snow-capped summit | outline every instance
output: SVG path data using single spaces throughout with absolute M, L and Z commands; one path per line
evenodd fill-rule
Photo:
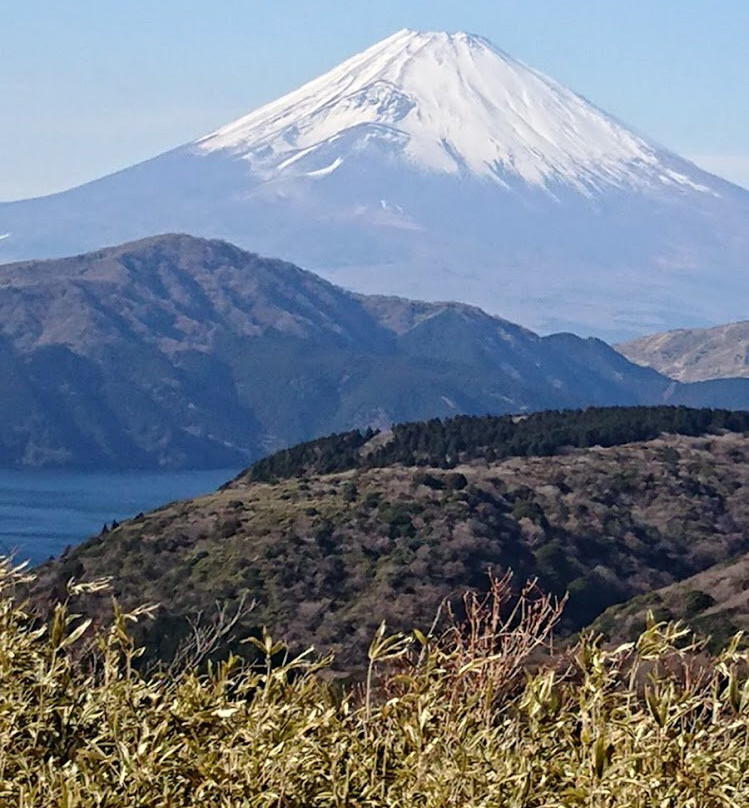
M 482 37 L 470 34 L 422 33 L 404 29 L 293 92 L 196 141 L 114 175 L 55 196 L 0 206 L 0 260 L 62 255 L 167 231 L 226 239 L 258 252 L 287 258 L 353 290 L 433 300 L 458 299 L 542 331 L 564 329 L 621 339 L 677 327 L 702 326 L 749 317 L 749 192 L 705 172 L 628 127 L 567 88 L 509 56 Z
M 581 190 L 599 185 L 633 185 L 653 181 L 669 184 L 690 183 L 686 176 L 660 169 L 655 149 L 577 95 L 497 49 L 483 37 L 465 33 L 425 33 L 403 30 L 347 61 L 320 78 L 199 140 L 197 145 L 208 151 L 227 150 L 246 159 L 253 170 L 269 178 L 284 174 L 324 175 L 340 168 L 352 143 L 345 135 L 354 132 L 357 150 L 365 150 L 371 143 L 386 144 L 419 169 L 458 176 L 469 174 L 507 185 L 516 177 L 528 184 L 570 183 Z M 332 161 L 322 166 L 338 143 L 342 152 Z

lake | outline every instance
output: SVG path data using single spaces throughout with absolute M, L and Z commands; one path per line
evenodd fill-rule
M 58 554 L 68 545 L 73 545 L 100 531 L 104 523 L 127 518 L 177 499 L 187 498 L 212 491 L 238 473 L 238 468 L 225 470 L 165 472 L 97 472 L 0 470 L 0 555 L 12 554 L 19 561 L 28 559 L 33 565 Z

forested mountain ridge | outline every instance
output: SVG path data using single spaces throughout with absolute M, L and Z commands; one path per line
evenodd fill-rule
M 433 419 L 427 422 L 397 424 L 383 434 L 357 431 L 325 437 L 284 450 L 257 461 L 240 475 L 230 485 L 251 481 L 264 481 L 362 468 L 382 467 L 395 464 L 451 468 L 459 463 L 480 460 L 490 462 L 508 457 L 555 455 L 569 448 L 605 447 L 653 439 L 665 433 L 692 436 L 724 432 L 749 433 L 749 412 L 662 406 L 588 408 L 578 411 L 548 411 L 522 416 L 459 416 L 448 420 Z
M 167 658 L 186 629 L 189 618 L 200 612 L 209 615 L 217 600 L 234 607 L 255 600 L 255 609 L 240 622 L 241 637 L 259 632 L 264 625 L 299 649 L 313 642 L 320 650 L 332 647 L 343 665 L 361 654 L 378 622 L 385 618 L 393 629 L 429 625 L 443 598 L 485 585 L 488 571 L 514 570 L 518 580 L 537 576 L 543 588 L 571 596 L 563 622 L 567 631 L 583 627 L 609 606 L 698 574 L 725 559 L 749 552 L 749 414 L 701 413 L 678 409 L 542 414 L 516 423 L 503 419 L 455 419 L 446 426 L 465 429 L 466 443 L 451 467 L 415 464 L 400 452 L 410 438 L 422 434 L 428 450 L 436 422 L 406 426 L 391 450 L 373 464 L 317 473 L 311 466 L 267 483 L 245 475 L 216 493 L 139 515 L 41 567 L 36 597 L 43 600 L 63 591 L 71 576 L 85 581 L 111 575 L 115 595 L 128 607 L 145 601 L 162 604 L 155 622 L 144 626 L 150 647 Z M 103 616 L 109 600 L 92 598 L 85 607 L 91 614 Z M 611 446 L 591 445 L 608 423 Z M 387 434 L 367 437 L 374 453 L 378 442 L 388 452 Z M 556 446 L 535 444 L 533 435 L 549 434 Z M 651 439 L 629 442 L 636 428 Z M 339 447 L 353 442 L 352 434 L 340 438 Z
M 239 467 L 284 446 L 336 431 L 458 414 L 511 413 L 595 405 L 674 403 L 749 409 L 749 379 L 734 384 L 679 385 L 651 370 L 634 365 L 601 341 L 564 334 L 545 337 L 469 306 L 356 296 L 290 264 L 253 255 L 224 242 L 168 234 L 65 259 L 16 263 L 0 267 L 0 368 L 5 380 L 0 397 L 0 466 L 155 467 Z

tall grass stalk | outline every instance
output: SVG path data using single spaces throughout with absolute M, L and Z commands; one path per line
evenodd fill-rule
M 138 654 L 127 627 L 148 613 L 125 614 L 115 607 L 111 624 L 98 630 L 74 612 L 76 586 L 43 625 L 36 621 L 16 595 L 27 575 L 0 562 L 0 805 L 18 808 L 139 807 L 262 808 L 457 807 L 736 808 L 749 805 L 749 660 L 737 640 L 712 657 L 678 625 L 651 624 L 635 642 L 608 649 L 593 637 L 583 637 L 571 650 L 552 651 L 549 637 L 562 605 L 528 588 L 519 600 L 512 597 L 507 580 L 492 582 L 487 597 L 470 594 L 446 631 L 389 636 L 383 624 L 371 644 L 364 685 L 342 690 L 321 675 L 328 660 L 315 660 L 311 653 L 292 658 L 267 632 L 255 643 L 264 659 L 257 667 L 232 656 L 207 668 L 138 672 Z

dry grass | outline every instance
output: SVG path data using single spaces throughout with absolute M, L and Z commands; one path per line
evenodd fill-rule
M 5 562 L 0 569 L 0 805 L 21 808 L 63 806 L 171 806 L 286 808 L 384 806 L 550 808 L 560 806 L 643 808 L 732 808 L 749 805 L 749 658 L 733 643 L 717 657 L 709 657 L 676 625 L 651 625 L 636 642 L 608 651 L 589 638 L 563 653 L 552 651 L 550 636 L 561 605 L 528 587 L 523 598 L 512 601 L 506 580 L 493 582 L 488 598 L 467 597 L 464 620 L 437 637 L 421 634 L 389 636 L 383 626 L 370 645 L 367 680 L 358 688 L 343 691 L 319 674 L 326 664 L 309 653 L 293 659 L 267 634 L 254 641 L 265 661 L 253 668 L 233 657 L 203 673 L 140 675 L 133 664 L 138 655 L 127 626 L 145 615 L 116 612 L 110 628 L 97 635 L 62 602 L 46 625 L 37 626 L 13 596 L 24 575 Z

